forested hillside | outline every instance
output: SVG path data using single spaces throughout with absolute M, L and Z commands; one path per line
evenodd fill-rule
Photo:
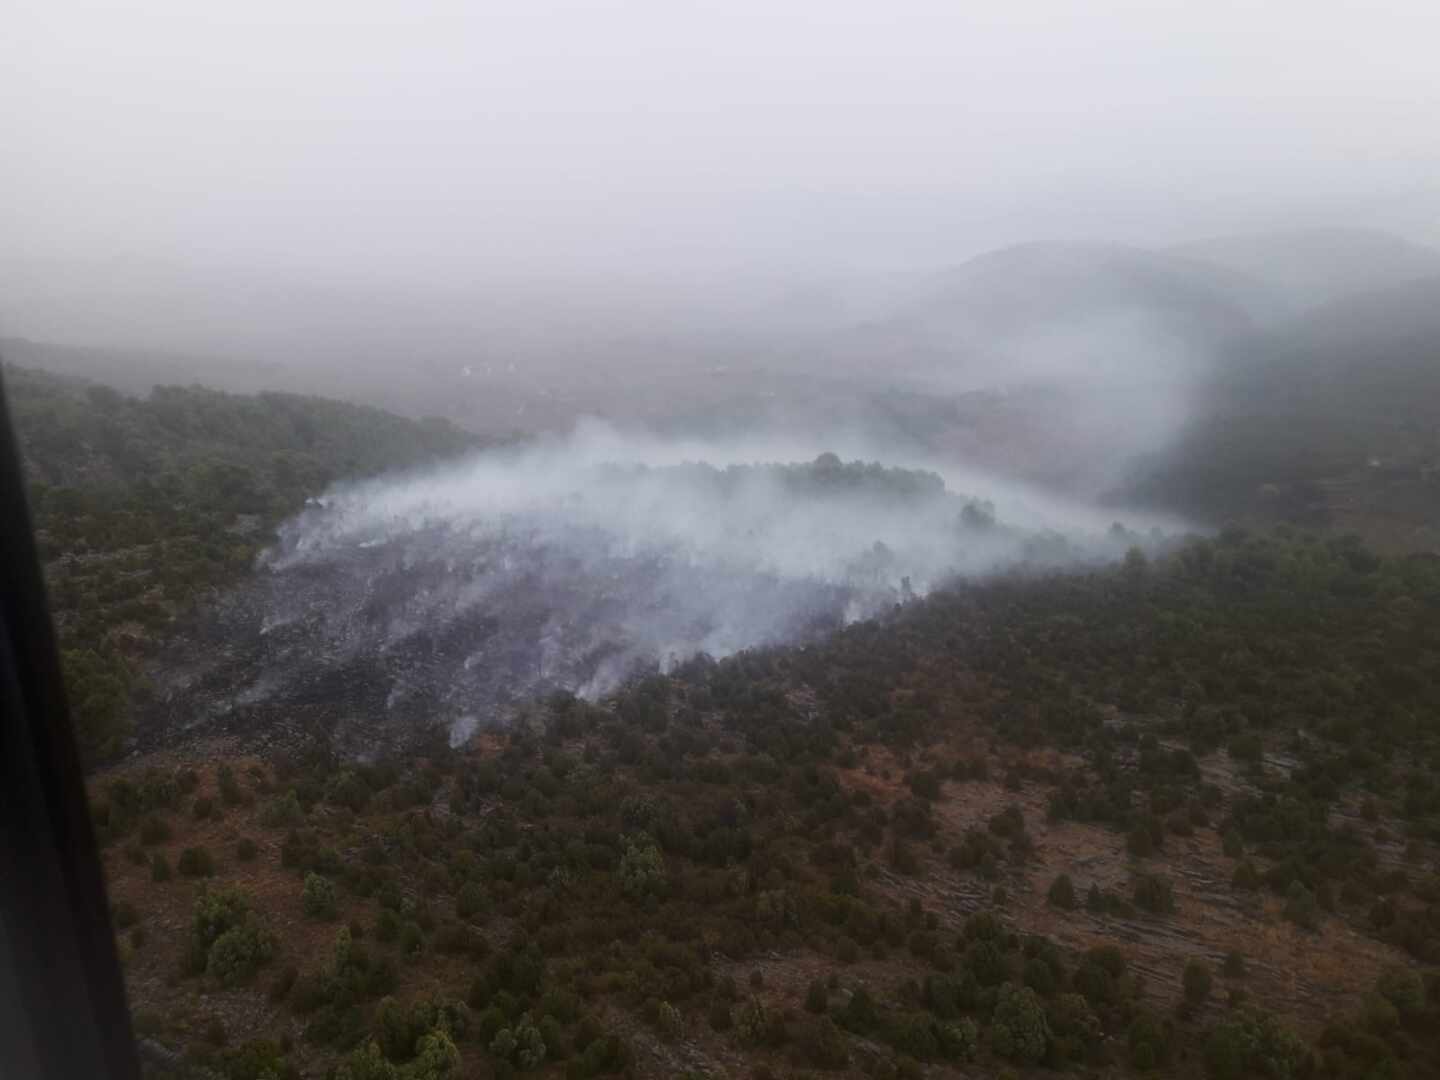
M 1347 1080 L 1433 1076 L 1440 1070 L 1440 874 L 1440 560 L 1375 554 L 1354 539 L 1232 529 L 1108 567 L 960 582 L 808 643 L 643 671 L 599 702 L 561 694 L 510 706 L 504 727 L 370 761 L 338 754 L 321 727 L 288 722 L 290 750 L 259 757 L 232 735 L 176 744 L 94 778 L 92 790 L 137 1029 L 151 1076 L 427 1080 L 466 1076 L 1016 1076 L 1053 1074 Z M 81 383 L 7 370 L 86 752 L 101 759 L 124 743 L 127 706 L 146 691 L 141 662 L 196 601 L 245 574 L 277 523 L 332 481 L 467 451 L 476 441 L 460 431 L 316 399 L 161 388 L 143 401 Z M 936 478 L 822 460 L 777 473 L 789 494 L 857 488 L 936 495 Z M 685 466 L 724 487 L 744 474 Z
M 139 686 L 135 660 L 205 591 L 231 582 L 250 567 L 256 552 L 270 540 L 275 525 L 335 481 L 416 465 L 479 446 L 477 439 L 445 422 L 414 422 L 374 409 L 324 399 L 281 394 L 233 395 L 196 387 L 158 387 L 146 398 L 128 397 L 106 387 L 7 365 L 4 372 L 7 399 L 18 433 L 75 713 L 84 748 L 92 757 L 113 754 L 126 734 L 126 703 Z
M 1209 381 L 1171 447 L 1136 470 L 1136 480 L 1123 497 L 1177 509 L 1211 523 L 1236 519 L 1272 522 L 1280 520 L 1364 535 L 1370 544 L 1391 551 L 1440 551 L 1440 429 L 1435 406 L 1440 399 L 1440 280 L 1432 277 L 1333 302 L 1245 343 Z
M 369 764 L 334 760 L 321 742 L 301 758 L 212 762 L 213 749 L 110 777 L 95 788 L 136 1018 L 157 1075 L 396 1077 L 631 1075 L 653 1077 L 1156 1075 L 1223 1079 L 1428 1077 L 1440 1073 L 1436 965 L 1440 958 L 1440 794 L 1435 717 L 1440 704 L 1440 566 L 1425 558 L 1381 558 L 1350 542 L 1230 532 L 1152 562 L 1137 553 L 1111 570 L 960 586 L 839 632 L 822 645 L 751 652 L 639 678 L 598 706 L 563 695 L 519 709 L 509 729 L 411 759 Z

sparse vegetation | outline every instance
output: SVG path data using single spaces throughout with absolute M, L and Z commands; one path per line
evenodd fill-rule
M 563 694 L 515 705 L 512 725 L 463 751 L 437 743 L 390 760 L 342 761 L 320 737 L 258 764 L 236 758 L 170 770 L 124 766 L 95 780 L 93 798 L 133 995 L 151 1027 L 229 1080 L 303 1075 L 361 1077 L 667 1074 L 693 1063 L 745 1061 L 760 1076 L 807 1069 L 904 1077 L 963 1063 L 977 1076 L 1044 1070 L 1345 1080 L 1440 1074 L 1433 967 L 1440 959 L 1440 892 L 1431 873 L 1440 813 L 1440 572 L 1434 560 L 1378 556 L 1347 538 L 1227 531 L 1103 568 L 1065 575 L 1030 572 L 936 591 L 799 648 L 756 649 L 640 673 L 599 703 Z M 124 704 L 144 689 L 113 645 L 121 623 L 154 635 L 206 588 L 243 572 L 265 532 L 320 476 L 365 473 L 390 451 L 355 449 L 353 428 L 284 465 L 288 437 L 327 411 L 304 402 L 161 392 L 148 403 L 111 402 L 121 445 L 162 466 L 150 492 L 137 468 L 104 493 L 84 487 L 55 447 L 36 502 L 51 555 L 84 554 L 53 570 L 72 683 L 92 754 L 110 753 L 125 740 Z M 225 1012 L 224 1039 L 209 1038 L 200 993 L 219 1004 L 258 994 L 274 1017 Z M 224 446 L 251 446 L 250 421 L 280 447 L 273 468 L 239 464 Z M 173 433 L 213 422 L 224 435 L 208 459 Z M 97 409 L 56 399 L 49 406 L 99 434 Z M 1224 957 L 1222 988 L 1201 955 Z M 242 515 L 260 520 L 254 531 L 227 532 Z

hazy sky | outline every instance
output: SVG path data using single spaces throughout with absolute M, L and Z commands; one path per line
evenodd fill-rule
M 0 244 L 29 256 L 152 257 L 188 262 L 339 270 L 367 264 L 441 275 L 459 267 L 540 272 L 765 266 L 870 270 L 950 262 L 994 243 L 1033 238 L 1160 240 L 1279 224 L 1375 224 L 1425 233 L 1440 204 L 1440 3 L 1330 0 L 1083 2 L 927 0 L 629 0 L 383 0 L 11 0 L 0 37 Z

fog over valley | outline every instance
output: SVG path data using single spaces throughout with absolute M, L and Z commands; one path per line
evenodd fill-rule
M 1400 555 L 1438 550 L 1440 194 L 1418 181 L 1440 165 L 1429 122 L 1440 99 L 1424 5 L 1382 4 L 1362 19 L 1384 49 L 1332 61 L 1360 13 L 1283 3 L 1259 12 L 1108 1 L 1082 13 L 1037 0 L 988 9 L 937 3 L 660 5 L 261 2 L 206 12 L 165 0 L 122 12 L 67 1 L 25 6 L 0 47 L 0 124 L 12 153 L 0 184 L 0 336 L 66 640 L 87 671 L 85 709 L 108 752 L 227 732 L 250 737 L 326 731 L 350 754 L 495 725 L 557 690 L 599 701 L 639 672 L 809 641 L 953 586 L 1161 556 L 1187 535 L 1318 527 Z

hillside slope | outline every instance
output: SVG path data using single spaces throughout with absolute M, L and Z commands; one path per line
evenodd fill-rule
M 1331 303 L 1249 342 L 1211 379 L 1197 399 L 1193 416 L 1172 448 L 1151 462 L 1129 494 L 1216 521 L 1229 517 L 1302 522 L 1358 532 L 1389 550 L 1436 550 L 1440 545 L 1440 426 L 1435 415 L 1440 396 L 1440 280 L 1437 276 Z
M 1096 574 L 1010 580 L 945 592 L 807 647 L 752 652 L 637 680 L 597 706 L 562 695 L 519 709 L 507 730 L 373 765 L 334 759 L 321 741 L 308 754 L 268 761 L 230 756 L 218 742 L 157 758 L 95 784 L 133 1006 L 151 1058 L 176 1076 L 209 1067 L 228 1080 L 275 1077 L 700 1077 L 1104 1075 L 1338 1080 L 1435 1075 L 1440 911 L 1435 883 L 1440 579 L 1430 561 L 1376 558 L 1355 545 L 1228 535 L 1152 564 L 1138 557 Z
M 200 596 L 245 574 L 277 524 L 333 482 L 421 464 L 479 446 L 480 440 L 446 423 L 405 420 L 377 410 L 321 399 L 278 394 L 244 396 L 197 388 L 160 387 L 141 400 L 107 387 L 7 365 L 4 374 L 7 400 L 18 435 L 54 615 L 63 648 L 74 710 L 87 754 L 114 754 L 126 734 L 128 698 L 139 687 L 137 661 Z
M 1308 229 L 1219 237 L 1170 249 L 1175 254 L 1244 275 L 1284 304 L 1292 314 L 1357 295 L 1440 276 L 1440 251 L 1383 232 L 1355 229 Z

